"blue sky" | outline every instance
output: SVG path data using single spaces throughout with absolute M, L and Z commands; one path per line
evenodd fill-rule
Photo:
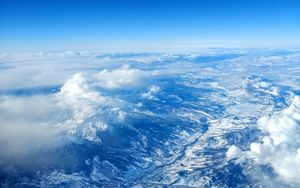
M 184 0 L 178 1 L 172 0 L 69 0 L 0 0 L 0 50 L 49 50 L 72 49 L 99 49 L 114 50 L 159 49 L 177 47 L 221 47 L 225 46 L 242 47 L 283 47 L 300 45 L 300 0 Z

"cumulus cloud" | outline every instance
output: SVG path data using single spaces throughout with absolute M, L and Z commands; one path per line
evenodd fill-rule
M 270 117 L 263 117 L 259 119 L 257 124 L 259 128 L 265 135 L 261 141 L 257 142 L 251 143 L 249 151 L 242 151 L 235 146 L 231 146 L 227 152 L 227 157 L 230 159 L 237 158 L 239 162 L 243 161 L 247 159 L 253 159 L 257 164 L 262 165 L 267 165 L 271 166 L 275 173 L 280 177 L 278 178 L 285 182 L 292 185 L 300 185 L 300 122 L 300 97 L 296 96 L 289 107 L 281 112 L 274 115 Z
M 68 133 L 75 135 L 79 135 L 83 138 L 85 138 L 90 141 L 94 140 L 99 142 L 100 140 L 96 135 L 96 130 L 100 130 L 99 125 L 104 129 L 101 130 L 107 129 L 107 123 L 101 121 L 101 118 L 96 118 L 100 121 L 95 121 L 91 122 L 92 117 L 104 117 L 106 112 L 115 117 L 120 121 L 124 120 L 126 113 L 120 109 L 123 108 L 125 102 L 117 98 L 110 96 L 104 96 L 101 91 L 101 88 L 112 89 L 134 87 L 142 83 L 141 80 L 152 74 L 138 69 L 132 69 L 126 65 L 116 69 L 109 71 L 105 69 L 99 73 L 91 74 L 77 73 L 67 80 L 61 88 L 60 92 L 56 94 L 58 101 L 58 105 L 70 114 L 71 118 L 67 119 L 61 126 L 68 127 Z
M 127 65 L 122 66 L 124 67 L 110 71 L 106 69 L 95 75 L 94 76 L 100 86 L 103 87 L 111 89 L 129 86 L 133 86 L 138 85 L 145 74 L 143 71 L 136 69 L 132 69 Z
M 60 89 L 58 93 L 54 94 L 23 96 L 2 96 L 0 99 L 0 138 L 2 155 L 3 157 L 5 152 L 9 156 L 15 155 L 17 151 L 21 154 L 29 153 L 35 150 L 45 147 L 45 148 L 56 145 L 56 140 L 66 134 L 74 136 L 78 136 L 89 141 L 101 142 L 96 133 L 105 131 L 110 125 L 102 119 L 107 119 L 107 115 L 113 116 L 122 121 L 126 118 L 126 114 L 122 109 L 125 102 L 111 96 L 104 96 L 101 92 L 100 87 L 112 89 L 125 87 L 136 86 L 146 74 L 142 71 L 137 69 L 132 69 L 128 66 L 124 66 L 110 71 L 104 70 L 99 73 L 92 74 L 84 73 L 77 73 L 67 79 Z
M 77 73 L 65 82 L 60 91 L 56 96 L 58 100 L 58 105 L 67 112 L 69 112 L 70 117 L 64 122 L 60 125 L 67 129 L 69 134 L 78 136 L 89 141 L 101 142 L 101 140 L 97 135 L 97 133 L 105 131 L 109 126 L 104 119 L 107 119 L 107 116 L 114 116 L 114 119 L 119 119 L 119 121 L 123 121 L 125 117 L 125 113 L 121 109 L 124 105 L 125 102 L 119 99 L 115 98 L 111 96 L 104 96 L 99 88 L 98 88 L 101 83 L 98 79 L 95 79 L 94 75 L 89 74 Z
M 160 87 L 159 87 L 155 85 L 151 85 L 148 89 L 148 92 L 142 94 L 142 97 L 145 98 L 152 100 L 150 99 L 156 99 L 154 96 L 154 94 L 158 93 L 160 91 Z
M 20 165 L 25 164 L 29 165 L 33 163 L 30 158 L 32 157 L 46 159 L 46 155 L 52 152 L 55 153 L 56 149 L 72 141 L 71 137 L 97 143 L 101 143 L 101 139 L 98 135 L 110 128 L 108 120 L 112 119 L 121 122 L 126 118 L 126 114 L 122 109 L 126 102 L 112 96 L 106 96 L 102 94 L 101 88 L 112 89 L 137 86 L 147 74 L 143 71 L 136 69 L 131 69 L 128 65 L 123 67 L 108 71 L 104 70 L 98 73 L 91 74 L 89 73 L 76 73 L 64 82 L 60 89 L 60 91 L 54 94 L 34 94 L 27 96 L 9 95 L 11 96 L 4 95 L 0 96 L 0 164 L 3 168 L 7 162 Z
M 96 110 L 97 105 L 101 104 L 105 105 L 111 100 L 108 98 L 104 97 L 100 95 L 100 93 L 91 88 L 87 77 L 86 77 L 81 73 L 77 73 L 65 82 L 57 96 L 59 100 L 59 104 L 64 108 L 70 108 L 75 112 L 74 116 L 73 120 L 74 118 L 75 123 L 81 123 L 86 119 L 94 115 Z

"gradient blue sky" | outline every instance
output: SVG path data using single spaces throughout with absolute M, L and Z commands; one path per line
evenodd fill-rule
M 58 0 L 0 0 L 0 50 L 50 50 L 73 49 L 93 49 L 120 50 L 153 49 L 196 47 L 221 47 L 225 46 L 240 47 L 273 47 L 300 46 L 300 0 L 183 0 L 179 1 L 173 0 Z

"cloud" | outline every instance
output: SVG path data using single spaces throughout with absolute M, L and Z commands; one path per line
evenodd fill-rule
M 128 66 L 124 66 L 119 68 L 108 71 L 104 70 L 98 73 L 76 73 L 66 80 L 57 93 L 31 94 L 27 96 L 9 95 L 4 95 L 0 96 L 0 165 L 3 169 L 9 166 L 31 165 L 36 162 L 31 160 L 32 157 L 39 159 L 47 159 L 47 155 L 51 153 L 55 156 L 55 151 L 59 148 L 75 140 L 79 141 L 83 140 L 98 143 L 102 142 L 100 136 L 105 131 L 110 128 L 110 121 L 117 121 L 122 122 L 126 117 L 126 113 L 124 109 L 129 107 L 124 102 L 113 95 L 105 96 L 102 92 L 102 88 L 110 89 L 134 87 L 142 83 L 143 78 L 149 73 L 136 69 L 132 69 Z M 47 162 L 43 160 L 43 165 Z
M 40 85 L 49 85 L 49 77 L 56 77 L 57 75 L 55 71 L 50 70 L 50 72 L 45 70 L 35 64 L 28 66 L 23 65 L 17 68 L 12 67 L 11 71 L 16 70 L 23 75 L 19 77 L 10 76 L 9 72 L 5 70 L 3 85 L 0 84 L 2 91 L 0 98 L 0 163 L 1 173 L 8 176 L 15 175 L 25 171 L 32 174 L 36 172 L 45 170 L 44 167 L 50 167 L 64 168 L 64 165 L 70 165 L 72 163 L 64 160 L 76 161 L 81 156 L 66 156 L 67 159 L 61 159 L 65 154 L 65 149 L 74 144 L 88 142 L 97 145 L 102 145 L 102 138 L 106 131 L 110 131 L 114 130 L 113 126 L 124 123 L 130 113 L 131 103 L 118 98 L 118 89 L 124 89 L 140 87 L 144 87 L 145 82 L 158 74 L 153 71 L 146 71 L 125 65 L 114 69 L 107 69 L 97 72 L 96 71 L 78 72 L 63 81 L 63 78 L 71 73 L 63 71 L 64 76 L 60 76 L 53 82 L 59 84 L 54 92 L 29 92 L 28 95 L 19 95 L 18 92 L 7 92 L 10 91 L 31 91 L 36 89 Z M 37 85 L 33 84 L 28 87 L 21 78 L 24 74 L 28 75 L 29 82 L 34 79 Z M 34 74 L 30 68 L 35 66 L 34 70 L 40 74 Z M 151 91 L 151 93 L 155 92 L 158 88 L 154 87 Z M 109 163 L 103 163 L 104 166 Z M 22 86 L 21 88 L 14 86 Z
M 228 58 L 222 54 L 233 53 L 228 50 L 209 50 L 193 54 L 179 54 L 175 55 L 161 54 L 102 54 L 86 52 L 77 52 L 45 53 L 21 55 L 0 55 L 0 167 L 8 169 L 15 165 L 28 165 L 24 168 L 39 172 L 38 176 L 48 175 L 53 169 L 58 179 L 49 175 L 49 181 L 58 186 L 64 184 L 86 186 L 86 182 L 108 179 L 115 179 L 117 175 L 114 166 L 119 168 L 118 157 L 124 151 L 108 152 L 106 157 L 101 155 L 90 160 L 90 165 L 82 171 L 78 168 L 86 158 L 93 157 L 100 146 L 105 153 L 107 148 L 120 147 L 130 142 L 130 157 L 141 159 L 142 166 L 149 165 L 153 156 L 158 156 L 158 160 L 175 153 L 177 149 L 195 133 L 203 134 L 190 126 L 182 126 L 187 122 L 198 127 L 199 123 L 204 125 L 203 138 L 207 141 L 203 146 L 203 139 L 187 149 L 187 154 L 173 164 L 164 166 L 162 170 L 168 170 L 166 176 L 178 178 L 175 184 L 190 185 L 199 185 L 201 178 L 194 178 L 193 173 L 199 175 L 197 166 L 208 167 L 213 162 L 224 158 L 206 157 L 199 157 L 199 145 L 203 150 L 227 147 L 228 142 L 240 142 L 241 148 L 246 148 L 249 142 L 247 138 L 235 139 L 236 131 L 247 126 L 262 113 L 267 113 L 285 106 L 285 101 L 292 89 L 296 90 L 299 88 L 296 75 L 299 71 L 297 64 L 299 57 L 287 58 L 273 58 L 259 59 L 263 55 L 235 56 Z M 293 126 L 285 126 L 298 122 L 294 116 L 296 109 L 281 123 L 284 112 L 260 119 L 258 126 L 266 137 L 252 144 L 249 151 L 243 151 L 235 145 L 228 149 L 227 157 L 242 165 L 246 175 L 258 172 L 259 180 L 263 181 L 262 171 L 258 166 L 270 166 L 281 180 L 293 184 L 297 184 L 299 146 L 297 140 L 299 130 Z M 158 129 L 168 136 L 154 141 L 165 142 L 167 147 L 162 149 L 154 143 L 148 143 L 151 132 Z M 134 176 L 129 165 L 124 160 L 124 166 L 118 170 L 129 167 L 129 171 L 124 171 L 125 177 Z M 169 124 L 161 128 L 148 126 L 160 122 Z M 43 160 L 34 166 L 46 168 L 43 172 L 32 167 L 35 161 Z M 220 176 L 222 180 L 215 183 L 227 183 L 220 173 L 213 174 L 208 170 L 208 174 Z M 145 118 L 158 117 L 155 121 L 143 124 Z M 62 161 L 61 155 L 68 157 L 74 157 L 74 161 Z M 140 150 L 146 150 L 153 145 L 153 152 L 141 154 Z M 173 110 L 162 113 L 160 104 Z M 51 165 L 57 162 L 66 163 L 69 167 Z M 137 142 L 132 140 L 135 136 L 130 132 L 137 132 Z M 182 167 L 190 172 L 182 176 Z M 81 153 L 80 147 L 84 147 L 85 154 Z M 204 160 L 195 166 L 197 159 Z M 251 164 L 252 169 L 248 168 L 244 163 Z M 167 178 L 163 178 L 165 182 L 174 181 Z M 274 176 L 269 176 L 270 181 L 275 180 Z M 48 88 L 57 88 L 50 93 Z M 157 102 L 162 97 L 164 104 Z M 243 50 L 233 54 L 244 54 Z M 19 96 L 19 91 L 27 93 Z M 234 175 L 240 171 L 230 171 Z M 294 63 L 286 66 L 289 60 Z M 111 143 L 102 143 L 112 139 Z M 196 160 L 184 160 L 188 157 Z M 281 87 L 282 82 L 288 87 Z M 172 137 L 174 131 L 179 133 Z M 39 88 L 43 88 L 43 92 L 39 92 Z M 171 172 L 170 168 L 178 168 Z M 278 108 L 274 105 L 279 101 Z M 161 96 L 167 92 L 168 96 Z M 214 170 L 221 170 L 221 166 Z M 259 79 L 263 77 L 271 79 Z M 256 184 L 255 180 L 250 183 Z M 105 176 L 100 175 L 104 172 Z
M 125 66 L 109 71 L 105 70 L 95 74 L 81 73 L 77 73 L 67 79 L 60 89 L 59 93 L 51 94 L 22 96 L 2 96 L 0 99 L 0 145 L 1 157 L 10 157 L 16 155 L 24 156 L 33 152 L 37 152 L 44 148 L 58 147 L 65 142 L 57 141 L 62 138 L 65 134 L 89 141 L 102 142 L 98 134 L 108 129 L 110 124 L 106 122 L 111 116 L 114 120 L 123 121 L 126 117 L 126 113 L 121 109 L 126 107 L 125 102 L 112 96 L 104 96 L 101 91 L 101 87 L 111 89 L 134 86 L 142 83 L 141 80 L 149 74 L 137 69 L 132 69 L 127 66 Z
M 12 96 L 0 97 L 0 167 L 3 172 L 9 172 L 22 169 L 27 170 L 35 170 L 37 166 L 41 167 L 50 163 L 55 164 L 56 158 L 51 159 L 50 156 L 53 156 L 58 148 L 62 147 L 68 142 L 64 136 L 64 129 L 54 126 L 62 119 L 56 114 L 60 114 L 60 110 L 56 107 L 55 103 L 51 97 L 47 96 L 35 95 L 37 96 L 16 97 Z
M 108 102 L 109 98 L 104 97 L 100 95 L 100 93 L 92 89 L 89 84 L 86 77 L 81 73 L 76 73 L 76 74 L 66 81 L 65 83 L 61 88 L 60 92 L 56 95 L 59 101 L 60 106 L 64 108 L 70 108 L 75 113 L 73 117 L 74 123 L 81 123 L 86 119 L 94 115 L 96 110 L 97 105 L 101 104 L 101 103 L 105 104 Z
M 231 146 L 227 152 L 227 156 L 229 159 L 238 158 L 237 162 L 245 161 L 247 159 L 253 159 L 257 164 L 262 165 L 267 165 L 271 166 L 274 171 L 279 177 L 279 179 L 286 183 L 293 185 L 300 185 L 300 114 L 300 97 L 296 96 L 289 107 L 281 112 L 274 115 L 270 117 L 263 117 L 258 120 L 257 126 L 265 135 L 260 142 L 251 143 L 249 151 L 242 151 L 235 146 Z
M 148 92 L 142 94 L 143 99 L 144 98 L 151 99 L 149 100 L 153 99 L 157 99 L 156 100 L 158 99 L 154 97 L 154 94 L 158 93 L 160 91 L 160 87 L 159 87 L 155 85 L 151 85 L 148 89 Z
M 83 139 L 90 141 L 101 142 L 100 138 L 97 135 L 97 131 L 105 131 L 108 127 L 107 123 L 103 122 L 102 121 L 101 117 L 103 117 L 103 108 L 108 108 L 112 109 L 122 106 L 122 100 L 115 99 L 101 95 L 101 92 L 92 86 L 95 82 L 92 77 L 87 74 L 77 73 L 66 81 L 64 85 L 61 88 L 60 92 L 56 94 L 58 102 L 58 106 L 63 109 L 70 116 L 65 121 L 60 124 L 60 126 L 67 130 L 68 134 L 80 136 Z M 95 119 L 91 120 L 92 117 L 98 117 Z
M 36 87 L 41 87 L 57 85 L 62 85 L 64 81 L 76 73 L 84 71 L 85 72 L 94 72 L 97 70 L 107 68 L 107 63 L 117 60 L 104 60 L 96 58 L 95 56 L 98 52 L 90 51 L 82 51 L 78 52 L 74 51 L 70 51 L 68 52 L 52 52 L 29 53 L 13 53 L 0 56 L 0 90 L 11 89 L 15 88 Z M 5 69 L 1 69 L 1 67 L 5 67 Z
M 140 70 L 136 69 L 132 69 L 127 65 L 122 66 L 124 67 L 110 71 L 106 69 L 95 75 L 94 76 L 98 83 L 101 87 L 112 89 L 123 87 L 131 86 L 135 86 L 139 84 L 144 75 L 144 72 Z
M 102 92 L 102 88 L 111 89 L 134 87 L 143 83 L 142 80 L 151 74 L 151 72 L 147 72 L 136 69 L 132 69 L 126 65 L 119 68 L 108 71 L 106 69 L 98 73 L 93 74 L 81 73 L 76 73 L 63 84 L 59 93 L 56 94 L 59 106 L 70 114 L 71 118 L 67 119 L 61 126 L 67 127 L 69 133 L 75 135 L 80 135 L 90 141 L 95 140 L 100 140 L 96 136 L 95 130 L 99 129 L 99 125 L 105 124 L 107 130 L 108 124 L 102 121 L 101 117 L 106 117 L 102 119 L 107 119 L 107 116 L 117 117 L 118 121 L 123 121 L 126 115 L 122 108 L 128 108 L 128 103 L 126 106 L 124 101 L 114 97 L 112 93 L 108 96 L 104 96 Z M 96 117 L 97 121 L 92 118 Z

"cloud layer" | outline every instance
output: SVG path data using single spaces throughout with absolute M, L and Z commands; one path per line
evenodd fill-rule
M 33 164 L 28 158 L 33 157 L 44 159 L 46 155 L 72 142 L 75 137 L 76 142 L 81 140 L 90 142 L 101 143 L 100 134 L 108 129 L 110 125 L 109 119 L 114 119 L 114 121 L 123 121 L 126 113 L 122 109 L 126 102 L 112 96 L 106 96 L 102 94 L 101 88 L 112 89 L 119 89 L 137 86 L 148 73 L 137 69 L 132 69 L 126 65 L 109 71 L 105 70 L 93 74 L 81 73 L 75 74 L 65 81 L 61 87 L 59 92 L 52 94 L 35 94 L 21 97 L 17 96 L 5 95 L 0 98 L 0 165 L 3 166 L 13 165 L 22 166 L 25 161 L 28 165 Z M 10 164 L 4 165 L 9 162 Z
M 142 187 L 154 185 L 208 187 L 228 187 L 281 185 L 287 187 L 299 187 L 299 105 L 299 97 L 293 97 L 299 94 L 299 70 L 300 51 L 290 49 L 286 51 L 231 49 L 208 49 L 196 53 L 182 54 L 149 54 L 145 53 L 101 54 L 95 51 L 16 54 L 0 54 L 0 186 L 7 185 L 13 187 L 19 185 L 67 186 L 131 186 L 138 185 Z

